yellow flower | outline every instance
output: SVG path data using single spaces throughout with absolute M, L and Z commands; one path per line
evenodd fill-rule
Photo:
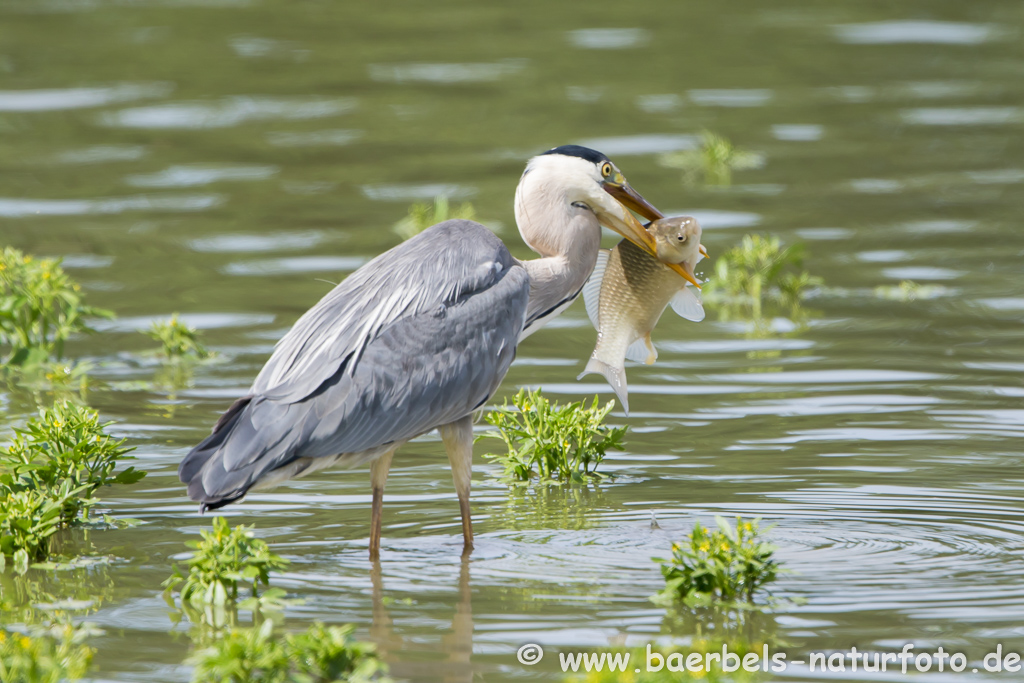
M 31 640 L 25 636 L 21 636 L 19 643 L 22 648 L 27 649 L 31 646 Z
M 730 547 L 727 543 L 723 542 L 720 546 L 719 550 L 723 551 L 727 551 L 731 548 Z
M 698 550 L 702 552 L 706 552 L 710 550 L 710 544 L 706 542 L 701 544 L 698 548 Z

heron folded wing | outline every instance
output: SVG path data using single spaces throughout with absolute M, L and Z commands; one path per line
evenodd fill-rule
M 244 408 L 214 452 L 207 454 L 202 467 L 190 483 L 190 496 L 209 504 L 236 499 L 261 479 L 301 458 L 318 458 L 365 451 L 392 442 L 404 441 L 470 414 L 490 397 L 511 365 L 526 311 L 530 283 L 524 269 L 516 265 L 491 287 L 452 305 L 403 318 L 391 325 L 365 346 L 361 360 L 351 376 L 342 366 L 310 395 L 296 402 L 257 397 Z
M 399 320 L 451 304 L 466 296 L 494 285 L 513 264 L 513 259 L 501 241 L 483 225 L 467 220 L 451 220 L 434 226 L 374 259 L 348 277 L 298 320 L 292 329 L 278 343 L 273 354 L 255 380 L 250 393 L 274 400 L 295 402 L 309 396 L 344 365 L 349 376 L 354 373 L 366 346 L 386 328 Z

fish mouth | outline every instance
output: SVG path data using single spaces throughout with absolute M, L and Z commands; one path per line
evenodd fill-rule
M 643 224 L 633 215 L 633 211 L 651 221 L 663 218 L 663 214 L 634 189 L 619 173 L 614 179 L 608 179 L 602 182 L 602 187 L 614 200 L 614 206 L 620 210 L 597 210 L 598 216 L 604 225 L 617 232 L 655 258 L 658 258 L 654 239 Z M 667 267 L 673 270 L 700 290 L 701 284 L 694 275 L 692 265 L 688 268 L 682 264 L 661 262 Z M 702 244 L 699 249 L 704 256 L 708 254 Z

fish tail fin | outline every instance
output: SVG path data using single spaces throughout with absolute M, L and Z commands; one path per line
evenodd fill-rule
M 599 373 L 604 376 L 615 393 L 627 416 L 629 413 L 627 380 L 624 368 L 611 366 L 607 363 L 596 358 L 592 357 L 589 360 L 584 370 L 577 378 L 578 380 L 587 375 L 593 373 Z

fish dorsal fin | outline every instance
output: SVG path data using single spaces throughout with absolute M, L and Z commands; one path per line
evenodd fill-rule
M 625 353 L 625 358 L 638 363 L 646 364 L 650 355 L 650 353 L 643 336 L 632 343 L 627 349 Z M 657 360 L 657 353 L 655 349 L 654 354 L 654 359 Z
M 685 319 L 696 322 L 700 322 L 704 319 L 705 315 L 702 302 L 694 289 L 687 285 L 677 293 L 671 300 L 670 304 L 674 312 Z
M 599 330 L 600 293 L 606 268 L 610 254 L 610 250 L 598 250 L 597 261 L 595 267 L 582 292 L 588 316 L 594 328 Z

